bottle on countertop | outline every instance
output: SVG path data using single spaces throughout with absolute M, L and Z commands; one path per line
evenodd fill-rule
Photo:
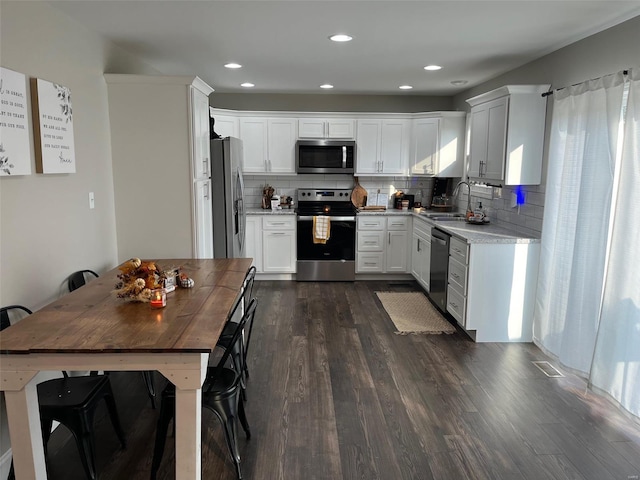
M 484 222 L 486 217 L 486 212 L 482 205 L 482 202 L 478 202 L 478 207 L 474 210 L 473 215 L 475 223 L 476 222 Z

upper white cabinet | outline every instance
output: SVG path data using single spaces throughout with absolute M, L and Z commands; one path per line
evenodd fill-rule
M 471 106 L 470 124 L 469 169 L 467 173 L 470 179 L 492 184 L 509 185 L 533 185 L 541 183 L 542 161 L 546 108 L 546 99 L 540 95 L 548 90 L 550 85 L 509 85 L 466 100 Z
M 409 171 L 411 175 L 420 175 L 440 177 L 462 177 L 464 169 L 464 154 L 466 113 L 462 112 L 435 112 L 426 116 L 414 119 L 412 127 L 411 159 Z
M 286 174 L 295 173 L 295 146 L 297 135 L 297 118 L 283 118 L 247 117 L 240 119 L 240 137 L 243 142 L 243 169 L 245 173 L 257 173 Z
M 120 260 L 132 257 L 159 258 L 184 258 L 209 256 L 210 250 L 207 235 L 211 235 L 210 214 L 207 201 L 211 194 L 207 178 L 209 170 L 209 118 L 208 95 L 214 90 L 196 76 L 156 76 L 117 74 L 106 74 L 111 135 L 118 252 Z M 146 179 L 151 179 L 153 191 L 161 195 L 171 192 L 171 202 L 162 202 L 162 208 L 150 208 L 141 197 Z
M 318 138 L 323 139 L 353 139 L 354 135 L 355 119 L 344 119 L 334 118 L 330 119 L 322 118 L 300 118 L 298 121 L 298 137 L 302 139 L 314 139 Z
M 214 131 L 221 137 L 239 137 L 239 117 L 221 110 L 210 108 L 210 116 L 215 120 Z
M 196 88 L 191 88 L 191 109 L 192 115 L 191 119 L 192 125 L 191 127 L 193 138 L 192 172 L 194 180 L 205 180 L 209 178 L 210 174 L 210 137 L 209 114 L 209 106 L 208 95 Z
M 356 175 L 407 175 L 409 152 L 410 120 L 406 119 L 359 119 L 357 123 L 356 154 Z

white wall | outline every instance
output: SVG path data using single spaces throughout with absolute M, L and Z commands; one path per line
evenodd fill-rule
M 76 174 L 44 175 L 34 173 L 28 176 L 0 177 L 0 305 L 23 304 L 35 310 L 58 298 L 61 292 L 62 282 L 69 273 L 82 268 L 90 268 L 100 273 L 115 266 L 117 260 L 116 233 L 107 95 L 103 73 L 108 70 L 132 73 L 157 73 L 111 45 L 43 2 L 14 2 L 2 0 L 0 22 L 0 65 L 33 77 L 41 78 L 67 86 L 71 90 L 73 106 L 76 167 Z M 0 419 L 0 457 L 8 450 L 8 435 L 3 404 Z M 88 192 L 95 192 L 95 209 L 89 211 Z M 6 475 L 8 463 L 0 466 L 0 479 Z M 35 160 L 31 158 L 32 169 L 35 173 Z

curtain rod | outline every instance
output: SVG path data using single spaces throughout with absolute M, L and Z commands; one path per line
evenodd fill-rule
M 554 90 L 550 90 L 541 94 L 542 97 L 546 97 L 551 95 L 555 92 L 553 91 L 558 91 L 569 87 L 561 87 Z M 627 71 L 626 69 L 622 71 L 623 75 L 628 75 L 628 69 Z M 585 82 L 580 82 L 575 84 L 571 85 L 571 87 L 580 85 L 581 84 Z M 596 80 L 603 77 L 599 77 L 591 80 Z

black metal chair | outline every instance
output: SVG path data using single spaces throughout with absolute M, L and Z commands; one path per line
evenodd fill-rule
M 69 291 L 71 292 L 83 286 L 87 283 L 87 274 L 96 278 L 100 277 L 97 273 L 91 270 L 81 270 L 73 273 L 67 278 L 67 283 Z M 156 398 L 155 385 L 153 377 L 153 371 L 141 371 L 142 376 L 146 386 L 153 410 L 156 408 Z
M 47 443 L 50 437 L 52 424 L 54 420 L 59 422 L 70 430 L 75 439 L 87 478 L 96 480 L 95 455 L 95 442 L 93 426 L 94 414 L 101 400 L 105 401 L 110 417 L 111 422 L 123 448 L 126 448 L 126 442 L 119 418 L 109 378 L 103 375 L 98 375 L 71 377 L 66 372 L 62 372 L 64 377 L 45 381 L 37 385 L 37 390 L 42 432 L 46 459 Z M 28 308 L 17 305 L 0 308 L 0 321 L 3 329 L 9 327 L 11 323 L 9 317 L 10 312 L 21 311 L 28 314 L 33 313 Z M 14 479 L 14 468 L 12 463 L 8 479 Z
M 68 278 L 67 281 L 69 291 L 71 292 L 85 285 L 87 281 L 86 274 L 91 275 L 96 278 L 100 277 L 97 273 L 91 270 L 81 270 L 71 274 Z
M 234 348 L 227 348 L 215 367 L 208 367 L 207 374 L 202 390 L 202 399 L 203 407 L 212 411 L 223 424 L 226 441 L 236 469 L 237 478 L 242 479 L 237 442 L 237 432 L 236 419 L 239 419 L 248 439 L 252 435 L 245 414 L 243 402 L 239 399 L 241 388 L 240 383 L 242 375 L 237 364 L 231 369 L 227 365 L 229 361 L 234 362 L 232 355 Z M 157 425 L 156 436 L 151 471 L 151 479 L 155 480 L 158 472 L 164 451 L 169 424 L 175 415 L 175 388 L 174 384 L 169 384 L 162 392 L 160 412 Z M 245 326 L 255 314 L 257 299 L 252 299 L 239 322 L 234 323 L 235 327 L 234 335 L 231 339 L 231 345 L 242 342 L 242 333 Z
M 256 266 L 251 266 L 246 275 L 239 295 L 231 311 L 228 321 L 223 330 L 217 343 L 217 346 L 226 349 L 233 345 L 232 340 L 237 322 L 237 316 L 244 316 L 244 312 L 248 305 L 252 297 L 253 286 L 256 273 Z M 249 376 L 249 372 L 247 364 L 247 355 L 250 342 L 253 323 L 253 315 L 245 326 L 242 333 L 242 340 L 241 344 L 235 345 L 234 357 L 236 361 L 240 366 L 242 374 L 241 383 L 243 400 L 246 400 L 246 382 Z

